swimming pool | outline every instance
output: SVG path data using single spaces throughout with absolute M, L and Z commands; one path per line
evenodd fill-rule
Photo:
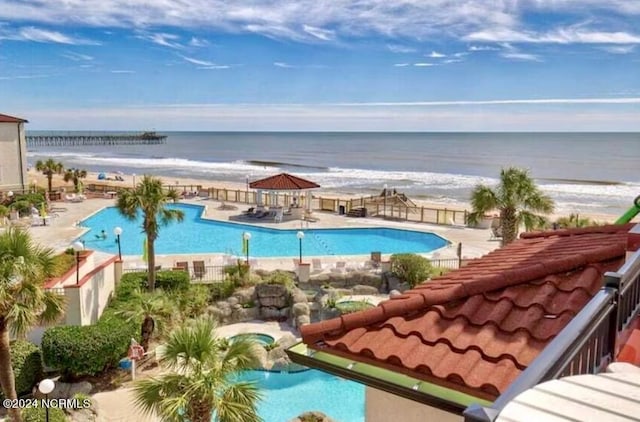
M 251 233 L 249 253 L 253 257 L 299 256 L 299 242 L 296 236 L 298 229 L 290 230 L 281 230 L 250 225 L 202 219 L 203 206 L 183 204 L 173 204 L 169 207 L 182 210 L 186 216 L 181 224 L 175 222 L 161 228 L 155 245 L 157 254 L 212 253 L 227 253 L 235 255 L 242 255 L 242 233 L 247 232 Z M 374 251 L 379 251 L 385 254 L 398 253 L 426 253 L 449 244 L 446 240 L 432 233 L 388 228 L 346 228 L 342 229 L 304 229 L 305 236 L 302 242 L 303 256 L 348 255 L 367 255 Z M 114 227 L 121 227 L 123 231 L 121 237 L 122 254 L 127 255 L 141 255 L 144 236 L 141 229 L 141 218 L 137 221 L 130 221 L 121 216 L 116 207 L 107 207 L 81 222 L 81 226 L 91 229 L 81 237 L 87 249 L 95 249 L 117 254 L 118 249 L 113 233 Z M 106 240 L 98 236 L 103 229 L 108 235 Z
M 314 410 L 323 412 L 334 420 L 344 422 L 364 422 L 365 410 L 365 389 L 364 385 L 336 377 L 314 369 L 310 369 L 301 372 L 285 373 L 262 371 L 248 371 L 239 378 L 246 380 L 256 381 L 262 389 L 263 398 L 258 406 L 258 412 L 265 422 L 281 422 L 290 420 L 304 412 Z

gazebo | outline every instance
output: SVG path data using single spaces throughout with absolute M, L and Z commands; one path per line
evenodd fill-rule
M 269 205 L 278 205 L 278 192 L 287 192 L 293 194 L 293 201 L 292 214 L 296 208 L 301 211 L 304 209 L 311 212 L 312 198 L 311 190 L 321 187 L 314 182 L 286 173 L 281 173 L 266 178 L 251 182 L 248 187 L 257 190 L 256 199 L 258 206 L 263 205 L 263 191 L 267 191 L 270 197 Z M 301 194 L 306 193 L 304 197 Z

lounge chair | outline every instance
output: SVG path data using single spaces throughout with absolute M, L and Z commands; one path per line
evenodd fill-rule
M 207 190 L 200 190 L 197 194 L 196 198 L 194 199 L 199 200 L 206 200 L 210 199 L 209 191 Z
M 193 274 L 194 278 L 201 280 L 204 276 L 206 272 L 205 263 L 204 261 L 193 261 Z
M 320 259 L 315 258 L 313 259 L 312 260 L 312 272 L 321 272 L 325 269 L 324 268 Z
M 283 216 L 283 209 L 281 208 L 277 210 L 275 216 L 274 215 L 274 220 L 277 224 L 278 223 L 282 222 Z
M 337 261 L 334 268 L 331 268 L 331 272 L 338 273 L 343 273 L 347 271 L 346 266 L 346 262 L 344 261 Z
M 188 262 L 186 261 L 182 261 L 180 262 L 176 262 L 174 268 L 176 270 L 180 270 L 188 272 Z
M 83 195 L 69 194 L 71 195 L 65 195 L 65 199 L 67 202 L 71 202 L 75 203 L 79 202 L 83 202 L 83 201 L 86 197 Z
M 492 221 L 491 228 L 491 235 L 490 240 L 497 240 L 502 238 L 503 237 L 502 232 L 502 227 L 500 221 L 501 220 L 497 218 Z
M 243 214 L 247 216 L 253 216 L 255 209 L 254 207 L 250 207 L 250 208 L 244 211 Z

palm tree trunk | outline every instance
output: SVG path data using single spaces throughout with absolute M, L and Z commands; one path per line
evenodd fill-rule
M 0 323 L 0 386 L 6 399 L 15 400 L 17 396 L 15 388 L 15 378 L 11 363 L 9 333 L 8 328 L 3 320 Z M 20 410 L 16 408 L 13 408 L 8 410 L 10 417 L 13 422 L 22 422 Z
M 144 319 L 141 328 L 141 345 L 146 352 L 148 350 L 150 341 L 155 327 L 155 323 L 152 317 L 147 315 Z
M 52 182 L 53 174 L 47 174 L 48 186 L 48 191 L 51 192 L 52 192 Z
M 149 291 L 154 291 L 155 287 L 156 276 L 155 265 L 155 252 L 154 239 L 148 236 L 147 243 L 147 250 L 148 258 L 147 256 L 148 264 L 148 283 Z
M 191 422 L 211 422 L 212 407 L 208 403 L 200 401 L 195 400 L 191 400 L 191 403 L 189 403 L 189 409 L 187 413 Z
M 502 239 L 502 246 L 505 246 L 511 243 L 517 239 L 518 231 L 518 223 L 515 209 L 507 208 L 501 210 Z

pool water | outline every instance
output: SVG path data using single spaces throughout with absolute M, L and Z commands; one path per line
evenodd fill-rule
M 299 241 L 295 235 L 299 230 L 283 230 L 219 221 L 208 220 L 200 218 L 204 207 L 184 204 L 173 204 L 169 207 L 182 210 L 186 214 L 182 223 L 174 222 L 165 227 L 161 227 L 155 246 L 157 254 L 214 253 L 226 253 L 242 257 L 242 233 L 250 232 L 249 256 L 256 257 L 299 256 Z M 400 253 L 426 253 L 447 245 L 446 240 L 432 233 L 386 228 L 347 228 L 343 229 L 304 229 L 305 236 L 302 242 L 303 256 L 348 255 L 367 255 L 374 251 L 379 251 L 385 254 Z M 117 254 L 118 249 L 113 232 L 114 227 L 122 227 L 121 244 L 123 255 L 141 255 L 145 236 L 141 228 L 141 217 L 136 221 L 130 221 L 124 218 L 115 207 L 107 207 L 81 222 L 81 226 L 91 229 L 81 237 L 87 249 L 95 249 Z M 108 234 L 107 240 L 97 236 L 104 229 Z
M 256 381 L 262 389 L 263 399 L 258 406 L 259 415 L 267 422 L 287 422 L 302 413 L 313 410 L 323 412 L 334 420 L 342 422 L 364 422 L 365 410 L 365 387 L 361 384 L 336 377 L 317 370 L 310 369 L 301 372 L 283 373 L 260 371 L 248 371 L 242 375 L 240 379 Z
M 254 341 L 263 347 L 266 346 L 272 345 L 275 341 L 274 337 L 266 334 L 256 333 L 244 333 L 238 334 L 230 337 L 230 341 L 234 341 L 235 339 L 244 338 L 248 338 Z

